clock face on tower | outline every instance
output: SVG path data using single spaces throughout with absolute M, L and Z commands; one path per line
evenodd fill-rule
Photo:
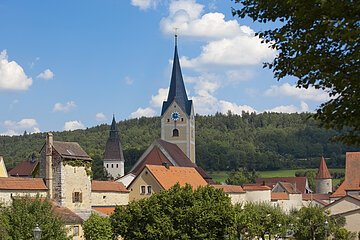
M 175 111 L 175 113 L 174 111 L 171 115 L 171 119 L 174 121 L 178 121 L 180 117 L 180 114 L 179 113 Z

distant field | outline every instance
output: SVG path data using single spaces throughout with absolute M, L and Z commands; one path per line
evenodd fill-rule
M 295 172 L 297 171 L 308 170 L 318 170 L 316 169 L 290 169 L 286 170 L 266 171 L 259 171 L 260 177 L 267 177 L 265 178 L 272 177 L 290 177 L 295 176 Z M 214 181 L 219 182 L 225 182 L 226 178 L 227 179 L 229 172 L 223 171 L 219 172 L 209 172 L 210 176 L 212 177 Z M 344 172 L 344 169 L 329 169 L 332 171 L 340 172 Z M 339 181 L 341 179 L 334 179 L 333 181 L 333 185 L 336 185 Z

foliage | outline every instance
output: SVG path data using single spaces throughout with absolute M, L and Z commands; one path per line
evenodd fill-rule
M 85 239 L 90 240 L 111 240 L 112 238 L 112 230 L 110 220 L 108 217 L 103 217 L 96 214 L 92 213 L 90 217 L 84 222 L 83 226 Z
M 64 223 L 56 216 L 52 212 L 52 205 L 46 200 L 44 201 L 39 198 L 22 197 L 20 198 L 14 198 L 11 206 L 0 208 L 0 228 L 1 236 L 6 236 L 0 239 L 13 240 L 24 240 L 33 239 L 33 230 L 37 223 L 42 231 L 42 235 L 41 239 L 63 240 L 67 239 L 65 227 Z
M 241 235 L 246 239 L 254 239 L 256 236 L 265 239 L 265 235 L 268 235 L 270 240 L 272 236 L 284 236 L 286 232 L 288 225 L 289 221 L 289 217 L 278 207 L 271 206 L 270 204 L 264 203 L 253 203 L 251 202 L 244 205 L 235 205 L 236 217 L 236 226 L 237 238 Z
M 301 171 L 297 171 L 295 174 L 296 177 L 307 177 L 309 186 L 314 192 L 316 188 L 316 184 L 315 180 L 317 172 L 317 170 L 303 170 Z
M 294 214 L 295 220 L 295 238 L 299 240 L 303 240 L 314 239 L 321 240 L 326 239 L 325 235 L 329 235 L 334 233 L 345 224 L 345 220 L 342 218 L 337 219 L 329 217 L 328 213 L 324 209 L 317 206 L 310 206 L 308 207 L 304 207 Z M 326 226 L 326 222 L 328 223 Z
M 231 172 L 225 182 L 229 185 L 242 185 L 245 183 L 255 183 L 257 177 L 258 179 L 259 175 L 255 170 L 251 171 L 247 171 L 246 169 L 240 169 L 237 171 Z
M 73 167 L 84 167 L 85 171 L 87 175 L 88 176 L 92 176 L 92 171 L 91 169 L 92 165 L 91 161 L 87 161 L 76 159 L 72 160 L 69 160 L 63 161 L 63 165 L 69 165 Z
M 178 184 L 168 190 L 153 195 L 147 199 L 143 199 L 136 202 L 132 202 L 127 206 L 118 206 L 111 218 L 112 225 L 115 235 L 120 235 L 126 239 L 223 239 L 225 235 L 229 233 L 234 223 L 234 217 L 233 208 L 230 200 L 223 191 L 209 186 L 205 187 L 201 187 L 195 190 L 189 185 L 181 188 Z
M 310 118 L 311 114 L 291 114 L 269 113 L 253 114 L 245 113 L 241 116 L 229 113 L 225 115 L 220 113 L 213 116 L 196 116 L 196 158 L 197 164 L 207 171 L 235 171 L 240 168 L 253 169 L 257 171 L 300 168 L 318 168 L 320 157 L 324 156 L 330 158 L 327 162 L 329 167 L 344 167 L 345 151 L 360 151 L 357 147 L 347 147 L 338 143 L 334 143 L 328 140 L 338 134 L 335 130 L 320 129 L 316 120 Z M 125 159 L 125 172 L 127 172 L 154 140 L 160 137 L 160 120 L 158 116 L 151 118 L 144 118 L 121 121 L 118 125 Z M 103 155 L 110 125 L 102 125 L 84 130 L 67 131 L 53 133 L 56 141 L 77 141 L 93 159 L 93 173 L 94 179 L 106 179 L 102 164 Z M 36 133 L 23 136 L 0 136 L 0 155 L 3 155 L 7 167 L 11 168 L 20 162 L 30 158 L 33 152 L 39 159 L 39 151 L 44 144 L 46 133 Z
M 360 48 L 360 32 L 359 15 L 360 7 L 357 1 L 347 1 L 327 0 L 323 1 L 307 0 L 298 0 L 288 1 L 278 0 L 268 1 L 246 0 L 234 0 L 241 4 L 239 10 L 233 9 L 233 15 L 237 15 L 242 18 L 249 17 L 253 20 L 261 23 L 276 22 L 276 28 L 271 27 L 257 34 L 272 48 L 278 50 L 278 56 L 270 63 L 265 63 L 265 67 L 272 69 L 275 77 L 279 80 L 287 76 L 293 76 L 297 78 L 297 87 L 302 88 L 313 87 L 327 91 L 330 100 L 322 104 L 317 111 L 315 118 L 319 119 L 324 127 L 345 130 L 339 139 L 346 143 L 355 143 L 360 145 L 360 85 L 358 79 L 360 68 L 360 60 L 359 56 Z M 275 26 L 271 24 L 267 26 Z
M 334 236 L 336 240 L 356 240 L 356 233 L 353 233 L 349 231 L 344 228 L 340 228 L 335 232 Z

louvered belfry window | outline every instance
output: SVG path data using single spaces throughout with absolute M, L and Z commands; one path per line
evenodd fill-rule
M 72 202 L 75 203 L 81 203 L 82 201 L 82 193 L 80 192 L 73 192 L 72 195 Z

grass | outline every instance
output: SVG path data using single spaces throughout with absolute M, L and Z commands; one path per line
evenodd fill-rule
M 267 178 L 274 177 L 291 177 L 295 176 L 295 172 L 297 171 L 314 170 L 318 170 L 315 168 L 313 169 L 290 169 L 286 170 L 266 171 L 259 171 L 260 178 L 261 177 Z M 224 171 L 221 171 L 217 172 L 210 172 L 209 174 L 213 179 L 216 182 L 225 182 L 226 178 L 227 179 L 229 172 Z M 338 172 L 344 172 L 344 169 L 330 169 L 331 171 Z M 340 179 L 333 179 L 333 185 L 335 185 L 339 183 Z

